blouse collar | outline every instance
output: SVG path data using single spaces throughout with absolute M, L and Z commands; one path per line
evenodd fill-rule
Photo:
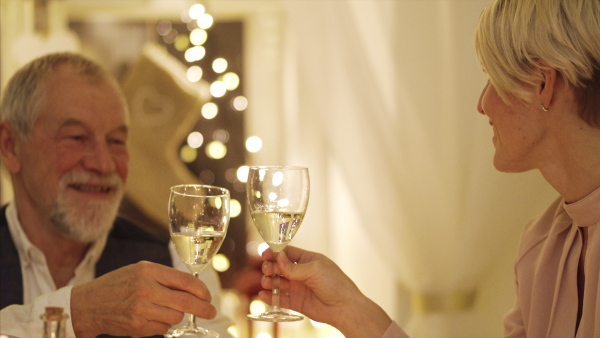
M 563 202 L 564 209 L 573 220 L 576 225 L 583 227 L 600 223 L 600 186 L 598 188 L 583 198 L 573 203 L 569 203 Z

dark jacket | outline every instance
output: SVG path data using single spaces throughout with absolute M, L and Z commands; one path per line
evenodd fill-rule
M 97 277 L 122 267 L 144 260 L 170 266 L 172 262 L 168 247 L 168 241 L 158 239 L 132 223 L 122 218 L 117 218 L 107 240 L 105 248 L 96 266 L 96 273 Z M 6 205 L 0 209 L 0 309 L 15 304 L 23 304 L 23 284 L 20 263 L 18 253 L 9 231 L 6 215 Z M 105 334 L 101 337 L 110 337 Z

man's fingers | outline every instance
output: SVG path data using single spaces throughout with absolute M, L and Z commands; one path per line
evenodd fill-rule
M 205 301 L 210 302 L 212 299 L 211 295 L 206 285 L 202 281 L 195 277 L 190 273 L 186 273 L 173 268 L 154 263 L 144 262 L 140 268 L 141 269 L 151 269 L 151 272 L 156 281 L 167 288 L 184 291 L 193 294 L 198 298 Z
M 147 262 L 136 263 L 136 273 L 142 276 L 149 275 L 157 282 L 156 287 L 160 288 L 151 293 L 150 298 L 154 304 L 166 307 L 182 313 L 191 313 L 199 317 L 207 319 L 213 319 L 216 315 L 216 308 L 210 302 L 212 298 L 206 285 L 191 274 L 158 264 Z M 156 317 L 155 320 L 161 321 L 164 319 Z M 140 295 L 144 298 L 146 296 Z
M 209 300 L 200 298 L 188 291 L 167 287 L 167 288 L 156 293 L 155 303 L 180 313 L 191 313 L 198 317 L 208 319 L 213 319 L 216 315 L 216 308 L 211 304 Z M 180 318 L 174 323 L 176 324 L 182 319 Z M 166 285 L 161 285 L 158 287 L 163 287 Z

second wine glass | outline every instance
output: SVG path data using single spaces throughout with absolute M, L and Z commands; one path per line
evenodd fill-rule
M 247 194 L 249 209 L 255 226 L 260 234 L 276 255 L 286 247 L 298 230 L 304 217 L 308 203 L 310 187 L 308 169 L 304 167 L 284 166 L 258 166 L 249 168 L 247 184 Z M 255 315 L 247 315 L 249 319 L 272 322 L 285 322 L 302 320 L 303 316 L 290 313 L 279 306 L 280 289 L 279 284 L 280 277 L 276 273 L 273 277 L 273 285 L 271 307 L 268 311 Z

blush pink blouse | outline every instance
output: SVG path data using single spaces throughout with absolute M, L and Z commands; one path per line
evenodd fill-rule
M 579 338 L 600 337 L 600 187 L 586 197 L 574 203 L 568 204 L 561 198 L 557 199 L 537 218 L 528 223 L 522 235 L 515 265 L 515 277 L 517 297 L 514 307 L 508 312 L 504 319 L 505 337 L 554 337 L 559 338 L 574 337 Z M 579 307 L 578 284 L 578 269 L 584 245 L 584 236 L 587 236 L 587 246 L 585 251 L 583 303 L 581 307 L 580 323 L 577 325 Z M 408 337 L 394 321 L 385 333 L 383 338 L 393 338 Z
M 523 232 L 515 266 L 515 275 L 517 299 L 513 308 L 504 318 L 505 337 L 600 337 L 600 187 L 586 197 L 574 203 L 566 204 L 563 199 L 557 199 L 541 216 L 529 223 Z M 580 323 L 576 332 L 579 302 L 577 278 L 580 259 L 583 249 L 584 235 L 587 231 L 587 245 L 584 266 L 585 282 L 583 292 L 583 300 Z

